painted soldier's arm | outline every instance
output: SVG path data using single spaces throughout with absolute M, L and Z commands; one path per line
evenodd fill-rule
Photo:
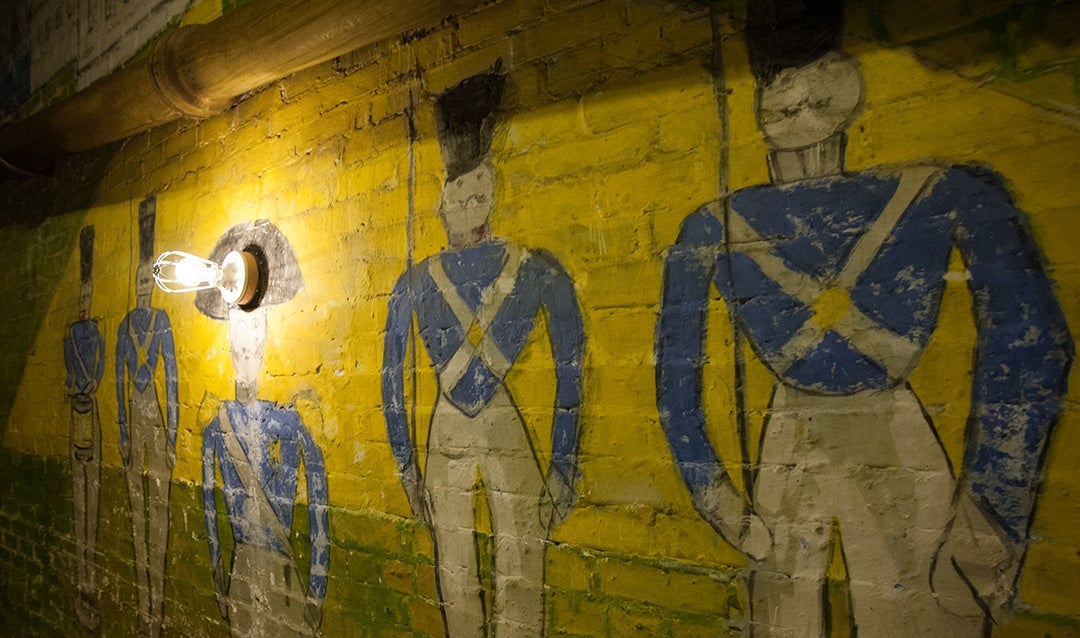
M 957 498 L 958 523 L 951 528 L 952 561 L 991 609 L 1009 602 L 1034 508 L 1042 462 L 1051 427 L 1059 415 L 1074 351 L 1066 323 L 1042 264 L 1042 256 L 1026 229 L 1026 217 L 1014 204 L 998 175 L 975 167 L 955 167 L 948 172 L 944 186 L 957 206 L 956 242 L 966 261 L 978 335 L 974 362 L 971 411 L 968 423 L 962 473 Z M 1003 543 L 1006 557 L 994 564 L 992 547 Z
M 129 456 L 128 429 L 127 424 L 127 405 L 125 372 L 128 351 L 131 345 L 128 335 L 128 327 L 129 317 L 125 317 L 121 322 L 117 332 L 115 363 L 115 381 L 116 387 L 119 433 L 119 444 L 122 460 L 127 463 Z
M 66 370 L 65 391 L 69 397 L 75 393 L 76 382 L 75 377 L 75 357 L 73 337 L 70 328 L 64 338 L 63 345 L 64 361 Z
M 732 483 L 707 435 L 702 396 L 708 306 L 711 286 L 716 267 L 717 251 L 723 236 L 722 223 L 705 208 L 687 216 L 682 225 L 679 236 L 665 260 L 662 301 L 656 336 L 656 374 L 657 400 L 662 426 L 675 461 L 699 512 L 730 544 L 759 559 L 769 548 L 768 532 L 758 517 L 748 513 L 748 504 Z
M 178 395 L 178 376 L 173 333 L 168 316 L 163 310 L 158 310 L 159 315 L 155 327 L 160 336 L 160 350 L 163 362 L 165 376 L 167 429 L 170 466 L 174 461 L 179 412 Z
M 706 212 L 700 211 L 685 219 L 676 242 L 665 259 L 662 298 L 656 338 L 656 381 L 657 399 L 662 425 L 671 450 L 684 481 L 692 493 L 703 490 L 713 478 L 724 471 L 717 455 L 706 434 L 701 393 L 708 303 L 716 256 L 716 246 L 723 235 L 720 221 Z
M 427 512 L 420 479 L 419 469 L 413 455 L 413 442 L 410 435 L 404 390 L 404 368 L 412 317 L 412 312 L 409 288 L 410 271 L 406 271 L 398 280 L 391 295 L 384 335 L 384 349 L 382 371 L 382 401 L 389 442 L 400 473 L 405 491 L 414 514 L 427 521 Z
M 300 440 L 307 485 L 311 551 L 309 585 L 309 596 L 320 605 L 325 598 L 329 560 L 328 501 L 328 491 L 327 478 L 323 454 L 306 427 L 300 427 Z
M 572 280 L 552 256 L 541 252 L 534 255 L 543 265 L 542 276 L 545 280 L 541 288 L 541 302 L 547 313 L 556 378 L 555 402 L 552 429 L 552 457 L 547 479 L 548 488 L 552 494 L 558 519 L 565 519 L 574 499 L 573 488 L 577 475 L 578 448 L 580 440 L 580 422 L 584 336 L 583 322 Z
M 105 341 L 103 336 L 100 332 L 96 321 L 91 322 L 95 351 L 95 365 L 93 383 L 91 393 L 95 392 L 99 386 L 104 374 L 105 364 Z
M 226 618 L 228 613 L 228 603 L 227 599 L 228 585 L 221 554 L 221 547 L 217 525 L 217 508 L 215 498 L 215 459 L 221 446 L 221 437 L 218 420 L 216 418 L 203 430 L 202 461 L 202 487 L 205 523 L 212 569 L 212 577 L 220 613 Z

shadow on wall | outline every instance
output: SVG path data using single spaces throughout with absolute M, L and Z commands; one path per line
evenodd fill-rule
M 66 215 L 98 205 L 96 198 L 99 184 L 110 167 L 115 147 L 111 146 L 64 161 L 55 176 L 18 179 L 8 177 L 0 178 L 0 196 L 3 200 L 0 210 L 0 245 L 11 268 L 4 273 L 8 295 L 20 302 L 0 304 L 0 335 L 5 346 L 0 353 L 0 376 L 6 380 L 0 387 L 0 441 L 24 371 L 26 354 L 33 346 L 35 331 L 20 328 L 41 325 L 70 255 L 77 245 L 82 221 L 78 215 Z

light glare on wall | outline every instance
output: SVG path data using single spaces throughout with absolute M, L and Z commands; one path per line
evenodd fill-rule
M 153 273 L 156 284 L 164 291 L 171 293 L 182 293 L 217 288 L 226 303 L 243 305 L 251 302 L 255 295 L 258 284 L 258 271 L 256 259 L 253 254 L 247 251 L 231 251 L 226 254 L 220 265 L 210 260 L 181 251 L 167 251 L 159 256 L 153 266 Z

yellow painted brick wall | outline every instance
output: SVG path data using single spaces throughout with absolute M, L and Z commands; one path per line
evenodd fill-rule
M 61 340 L 76 315 L 79 286 L 77 228 L 92 223 L 97 232 L 92 316 L 99 317 L 108 359 L 100 400 L 104 461 L 101 554 L 104 635 L 135 635 L 135 619 L 127 506 L 119 454 L 112 358 L 118 324 L 134 303 L 138 202 L 157 195 L 157 246 L 208 255 L 223 230 L 238 222 L 268 218 L 289 237 L 305 286 L 289 303 L 271 309 L 259 397 L 286 403 L 301 391 L 317 394 L 323 421 L 307 423 L 326 458 L 331 508 L 330 580 L 323 626 L 325 635 L 441 635 L 431 540 L 413 519 L 388 445 L 380 392 L 383 334 L 390 291 L 408 262 L 436 254 L 447 242 L 436 210 L 444 173 L 435 134 L 432 95 L 502 58 L 510 80 L 493 149 L 498 191 L 493 234 L 555 255 L 576 284 L 586 335 L 579 502 L 547 550 L 547 634 L 573 636 L 713 636 L 739 632 L 746 624 L 745 560 L 696 513 L 669 451 L 656 407 L 654 343 L 664 257 L 687 213 L 718 195 L 720 146 L 716 98 L 707 64 L 713 52 L 708 11 L 696 6 L 639 1 L 499 0 L 411 38 L 377 44 L 274 83 L 217 117 L 164 125 L 89 158 L 74 158 L 48 183 L 12 183 L 5 206 L 37 212 L 38 224 L 9 223 L 0 233 L 3 273 L 57 273 L 32 290 L 3 275 L 5 340 L 31 343 L 3 382 L 17 384 L 3 430 L 3 464 L 13 469 L 0 508 L 3 601 L 18 611 L 0 626 L 16 635 L 71 633 L 71 534 L 66 460 L 69 446 Z M 867 105 L 850 132 L 847 161 L 850 170 L 925 159 L 987 163 L 1005 176 L 1042 249 L 1067 319 L 1079 318 L 1080 126 L 1074 105 L 1046 108 L 1060 81 L 1029 91 L 1014 77 L 988 76 L 927 62 L 944 44 L 974 55 L 984 50 L 952 32 L 987 16 L 927 14 L 950 28 L 924 30 L 896 3 L 854 4 L 847 45 L 864 71 Z M 233 396 L 227 325 L 199 314 L 190 296 L 154 293 L 153 304 L 168 311 L 175 333 L 181 385 L 165 626 L 169 635 L 223 635 L 228 631 L 215 610 L 202 521 L 199 407 L 205 393 Z M 1000 636 L 1080 635 L 1080 473 L 1076 469 L 1080 424 L 1074 388 L 1051 440 L 1042 489 L 1013 617 L 994 630 Z M 938 327 L 912 381 L 956 467 L 961 461 L 974 341 L 970 293 L 959 279 L 946 289 Z M 723 50 L 730 93 L 730 182 L 733 189 L 767 182 L 764 145 L 753 116 L 754 85 L 738 20 L 727 20 Z M 721 302 L 712 307 L 706 395 L 710 435 L 724 459 L 738 458 L 733 422 L 732 335 Z M 532 432 L 542 463 L 549 459 L 553 385 L 551 350 L 538 329 L 507 381 Z M 748 371 L 752 442 L 760 431 L 772 384 L 768 371 L 751 356 Z M 1031 29 L 1027 51 L 1068 62 L 1038 68 L 1075 74 L 1075 50 Z M 422 366 L 417 391 L 420 423 L 425 423 L 436 392 L 434 376 Z M 419 140 L 410 150 L 405 113 L 412 94 Z M 409 152 L 416 156 L 415 210 L 409 226 Z M 20 314 L 15 294 L 34 297 L 38 315 Z M 192 9 L 192 22 L 216 17 L 214 2 Z M 55 486 L 39 504 L 29 477 Z M 82 192 L 34 202 L 43 188 Z M 45 558 L 34 544 L 47 542 L 58 557 Z

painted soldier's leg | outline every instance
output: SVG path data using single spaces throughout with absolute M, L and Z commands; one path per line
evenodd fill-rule
M 541 636 L 544 632 L 544 580 L 546 523 L 540 520 L 540 498 L 545 486 L 527 431 L 518 411 L 504 391 L 499 391 L 477 419 L 478 432 L 486 435 L 479 448 L 489 450 L 481 459 L 482 473 L 490 504 L 495 541 L 494 564 L 494 637 L 499 638 Z
M 826 461 L 804 437 L 805 418 L 799 411 L 786 406 L 786 389 L 782 387 L 777 390 L 765 430 L 755 491 L 755 508 L 773 534 L 773 549 L 763 560 L 753 563 L 750 580 L 751 618 L 751 635 L 799 638 L 822 635 L 824 630 L 823 595 L 828 557 L 831 517 L 822 510 L 820 476 L 819 471 Z
M 90 472 L 89 462 L 84 460 L 73 460 L 73 489 L 74 531 L 75 535 L 77 592 L 75 602 L 76 615 L 81 625 L 90 630 L 96 629 L 98 622 L 93 585 L 92 569 L 90 565 L 91 553 L 89 549 L 88 524 L 88 513 L 87 508 L 89 492 Z
M 77 592 L 75 602 L 76 613 L 83 626 L 88 624 L 87 611 L 88 601 L 88 567 L 86 563 L 87 531 L 87 494 L 88 470 L 84 452 L 80 448 L 72 446 L 71 455 L 73 523 L 75 541 L 76 573 Z M 72 419 L 79 417 L 73 412 Z
M 150 431 L 152 435 L 148 457 L 148 498 L 147 509 L 148 525 L 147 554 L 150 597 L 149 605 L 152 635 L 158 634 L 164 621 L 164 584 L 169 528 L 169 500 L 171 485 L 171 468 L 169 467 L 166 431 L 158 411 L 157 416 L 158 420 Z
M 89 438 L 89 414 L 73 407 L 70 413 L 71 453 L 73 523 L 75 542 L 77 588 L 80 594 L 85 590 L 86 576 L 86 568 L 84 561 L 86 542 L 86 511 L 87 479 L 86 462 L 92 454 L 92 442 Z
M 138 620 L 141 636 L 147 632 L 150 616 L 150 595 L 146 532 L 146 498 L 145 477 L 147 434 L 148 425 L 144 421 L 136 390 L 131 402 L 129 436 L 129 462 L 126 468 L 126 477 L 131 513 L 135 571 L 138 602 Z
M 278 552 L 266 550 L 270 554 L 269 559 L 271 566 L 270 577 L 266 584 L 268 608 L 265 615 L 273 624 L 264 627 L 263 635 L 294 636 L 308 636 L 312 633 L 304 619 L 304 611 L 306 600 L 306 582 L 302 580 L 292 556 Z
M 260 563 L 258 549 L 249 544 L 243 543 L 235 545 L 228 589 L 230 635 L 236 638 L 258 637 L 262 635 L 262 629 L 259 608 L 263 606 L 259 602 L 262 581 L 266 576 L 266 568 Z
M 303 612 L 305 600 L 304 587 L 291 557 L 278 551 L 249 544 L 236 545 L 229 591 L 230 605 L 229 623 L 231 636 L 258 638 L 269 636 L 284 638 L 309 634 L 303 619 Z
M 270 605 L 269 585 L 273 570 L 274 564 L 269 558 L 272 551 L 247 543 L 242 543 L 235 546 L 229 588 L 229 622 L 231 635 L 237 638 L 253 638 L 270 635 L 280 636 L 279 632 L 285 632 L 285 627 L 279 627 Z
M 101 446 L 100 425 L 96 402 L 92 412 L 94 439 L 92 459 L 87 463 L 86 484 L 87 488 L 86 517 L 86 546 L 87 588 L 96 607 L 97 594 L 96 581 L 96 550 L 98 530 L 101 458 Z
M 800 638 L 824 635 L 823 601 L 830 535 L 830 522 L 824 515 L 811 513 L 796 503 L 801 499 L 811 500 L 808 492 L 818 492 L 821 488 L 814 477 L 795 467 L 773 469 L 770 474 L 759 477 L 758 492 L 763 502 L 774 501 L 780 506 L 776 511 L 758 511 L 773 534 L 773 553 L 752 566 L 750 585 L 751 609 L 751 636 L 759 636 Z
M 982 616 L 972 600 L 973 617 L 963 618 L 951 615 L 938 604 L 930 587 L 932 560 L 950 515 L 954 481 L 944 452 L 914 395 L 904 388 L 878 394 L 877 406 L 868 404 L 865 417 L 852 424 L 846 439 L 850 450 L 864 449 L 863 463 L 850 462 L 851 473 L 829 493 L 834 497 L 843 537 L 855 625 L 861 637 L 894 636 L 900 631 L 905 635 L 979 636 L 982 632 Z
M 425 476 L 425 489 L 430 500 L 431 522 L 434 536 L 438 587 L 448 635 L 453 638 L 484 637 L 485 617 L 478 566 L 472 495 L 478 461 L 469 439 L 476 424 L 443 399 L 437 403 L 432 420 Z
M 78 593 L 75 605 L 77 618 L 85 628 L 92 631 L 99 625 L 100 620 L 97 607 L 96 572 L 96 547 L 98 504 L 100 481 L 100 430 L 98 426 L 96 405 L 89 413 L 73 414 L 73 418 L 85 419 L 81 427 L 89 427 L 93 437 L 88 447 L 81 445 L 74 447 L 72 456 L 74 529 L 76 540 L 77 582 Z
M 77 582 L 78 588 L 81 592 L 85 578 L 85 571 L 82 562 L 86 537 L 85 518 L 86 475 L 84 465 L 84 455 L 81 449 L 75 445 L 73 440 L 71 448 L 71 469 L 73 482 L 72 489 L 73 521 L 73 528 L 75 539 L 75 554 L 77 558 Z M 71 417 L 73 424 L 71 431 L 75 431 L 74 421 L 80 416 L 72 410 Z
M 257 580 L 257 569 L 254 558 L 249 553 L 250 549 L 249 544 L 237 544 L 234 548 L 228 588 L 228 620 L 230 631 L 230 635 L 236 638 L 253 635 L 254 616 L 252 583 Z

